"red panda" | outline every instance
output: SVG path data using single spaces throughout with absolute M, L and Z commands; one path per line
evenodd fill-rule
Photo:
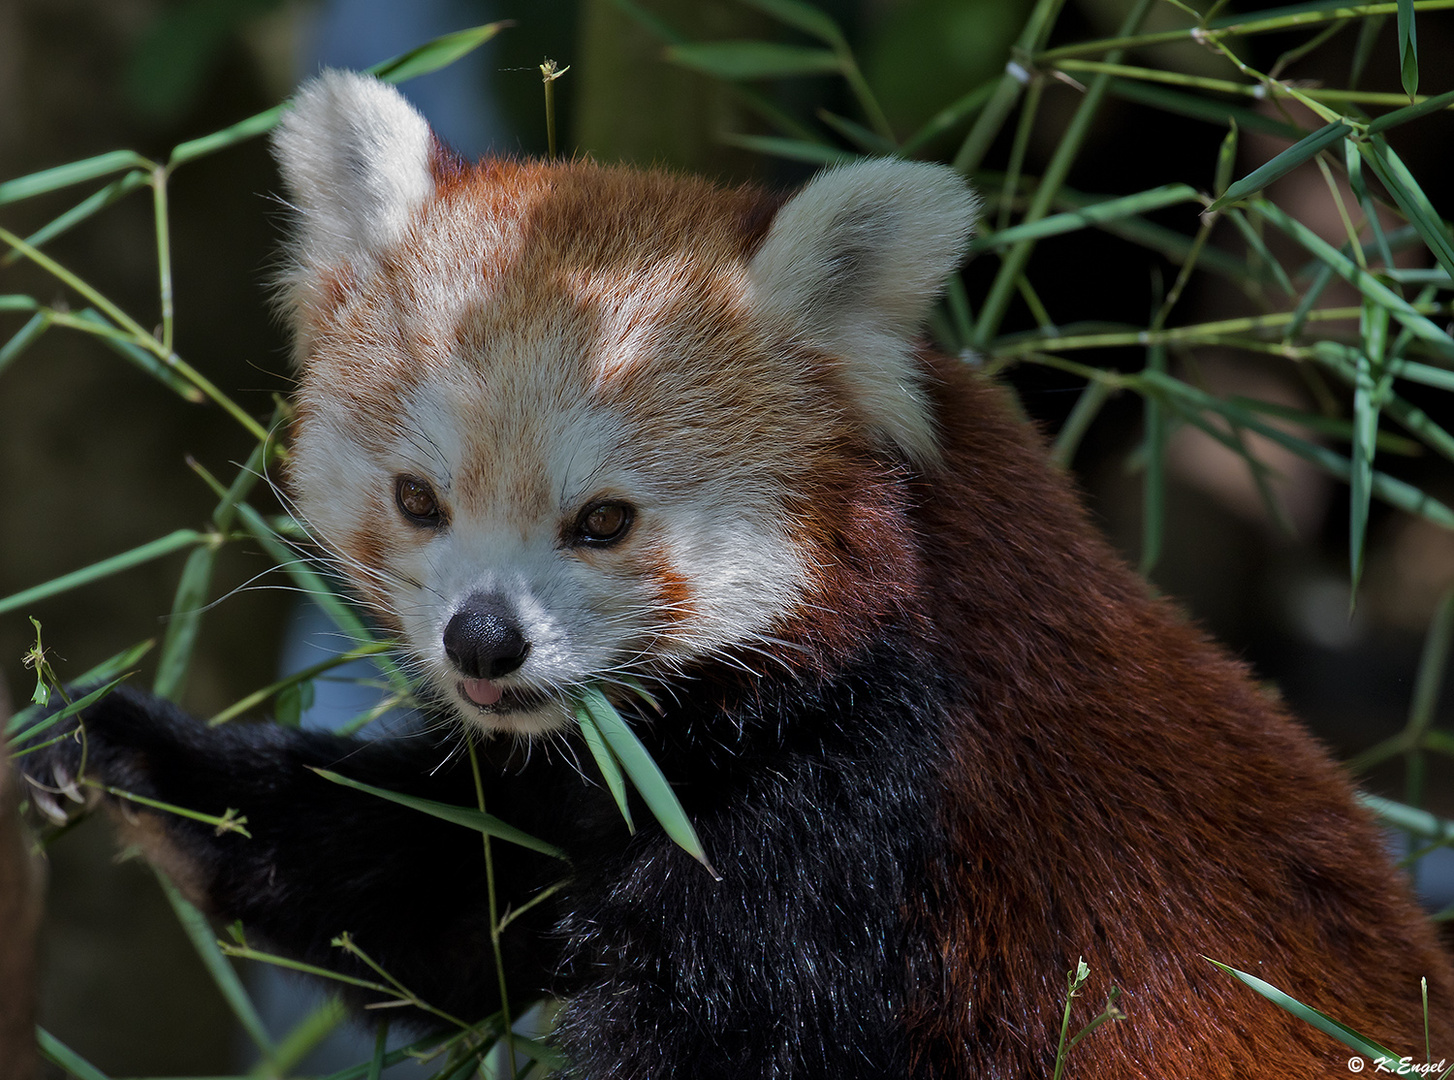
M 977 200 L 949 168 L 891 159 L 825 171 L 791 197 L 591 163 L 461 162 L 395 91 L 365 77 L 330 72 L 303 88 L 274 141 L 298 221 L 284 291 L 301 371 L 287 483 L 300 517 L 399 641 L 434 713 L 484 733 L 488 809 L 567 852 L 569 867 L 507 843 L 494 845 L 503 901 L 518 906 L 564 875 L 564 885 L 501 938 L 510 993 L 553 991 L 565 1000 L 556 1035 L 576 1077 L 1005 1078 L 1052 1073 L 1070 970 L 1086 959 L 1091 1013 L 1119 986 L 1126 1017 L 1075 1047 L 1067 1077 L 1343 1076 L 1350 1051 L 1222 974 L 1205 957 L 1248 970 L 1405 1055 L 1424 1057 L 1420 978 L 1428 979 L 1433 1060 L 1454 1051 L 1454 972 L 1338 768 L 1252 679 L 1121 564 L 1004 390 L 920 342 L 919 329 L 972 231 Z M 316 777 L 308 764 L 431 798 L 473 802 L 472 778 L 448 735 L 360 742 L 266 725 L 206 728 L 163 701 L 121 690 L 84 714 L 85 768 L 109 784 L 204 811 L 246 813 L 250 838 L 143 811 L 139 839 L 207 910 L 306 960 L 352 970 L 327 943 L 343 931 L 423 1000 L 468 1021 L 500 1007 L 477 836 Z M 631 721 L 676 791 L 721 878 L 716 881 L 653 825 L 629 836 L 608 795 L 579 776 L 571 759 L 573 695 L 597 685 L 629 710 L 637 682 L 659 698 L 663 711 Z M 73 781 L 82 751 L 70 740 L 24 759 L 32 777 L 52 787 Z

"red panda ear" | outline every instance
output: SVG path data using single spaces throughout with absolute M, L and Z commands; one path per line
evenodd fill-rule
M 978 200 L 959 176 L 946 166 L 883 158 L 821 172 L 779 210 L 749 268 L 756 305 L 768 318 L 778 319 L 835 357 L 844 380 L 877 437 L 894 445 L 913 462 L 924 467 L 938 461 L 939 449 L 920 370 L 913 357 L 916 337 L 947 276 L 964 256 L 978 210 Z
M 366 75 L 332 69 L 303 85 L 273 134 L 272 147 L 298 217 L 292 254 L 295 265 L 285 280 L 290 287 L 289 301 L 301 310 L 316 298 L 309 293 L 323 274 L 362 270 L 369 260 L 402 236 L 411 218 L 436 189 L 432 168 L 436 141 L 425 120 L 396 89 Z

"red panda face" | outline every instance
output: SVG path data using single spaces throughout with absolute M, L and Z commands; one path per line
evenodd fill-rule
M 464 717 L 487 728 L 535 734 L 567 723 L 575 689 L 664 680 L 698 662 L 770 644 L 774 629 L 815 601 L 821 557 L 805 521 L 823 477 L 843 472 L 845 457 L 871 453 L 932 462 L 934 437 L 910 352 L 912 334 L 939 280 L 961 251 L 973 201 L 956 179 L 929 165 L 872 165 L 842 192 L 842 173 L 828 174 L 772 217 L 763 195 L 679 178 L 578 165 L 455 165 L 443 159 L 421 119 L 390 90 L 358 77 L 333 74 L 306 88 L 278 137 L 279 155 L 303 216 L 290 292 L 302 368 L 290 480 L 300 515 L 402 640 L 420 676 Z M 958 218 L 932 251 L 901 252 L 886 223 L 928 180 Z M 865 273 L 887 245 L 906 264 L 889 275 Z

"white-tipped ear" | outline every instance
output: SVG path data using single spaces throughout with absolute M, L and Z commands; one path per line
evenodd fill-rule
M 883 158 L 821 172 L 780 209 L 750 267 L 755 305 L 769 318 L 784 320 L 799 334 L 835 357 L 847 386 L 879 438 L 893 443 L 915 464 L 930 465 L 940 457 L 921 372 L 913 357 L 916 337 L 947 276 L 964 256 L 978 210 L 978 200 L 958 175 L 946 166 Z
M 435 142 L 427 123 L 396 89 L 366 75 L 332 69 L 302 85 L 273 135 L 273 150 L 299 216 L 295 253 L 302 268 L 335 267 L 381 251 L 402 235 L 411 217 L 435 190 L 431 166 Z

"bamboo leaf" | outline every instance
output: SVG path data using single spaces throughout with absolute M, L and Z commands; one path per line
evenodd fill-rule
M 1187 184 L 1176 183 L 1121 197 L 1090 204 L 1082 208 L 1041 218 L 1036 221 L 1015 226 L 977 237 L 970 247 L 972 251 L 997 250 L 1029 240 L 1036 240 L 1147 213 L 1181 203 L 1201 203 L 1201 195 Z
M 132 151 L 121 150 L 110 152 L 79 161 L 55 167 L 5 182 L 0 184 L 0 205 L 31 197 L 130 169 L 138 169 L 150 174 L 155 168 L 155 163 Z
M 58 1040 L 42 1027 L 36 1027 L 37 1043 L 43 1058 L 80 1080 L 108 1080 L 105 1074 Z
M 1214 181 L 1214 190 L 1218 197 L 1226 192 L 1231 182 L 1231 175 L 1235 162 L 1240 133 L 1235 119 L 1230 119 L 1227 133 L 1219 148 Z
M 1263 239 L 1247 220 L 1245 216 L 1238 208 L 1230 207 L 1223 212 L 1224 219 L 1230 220 L 1257 257 L 1260 265 L 1266 267 L 1277 284 L 1289 298 L 1297 295 L 1297 291 L 1281 264 L 1267 247 Z
M 1454 105 L 1454 91 L 1447 91 L 1441 94 L 1430 97 L 1423 101 L 1402 108 L 1377 118 L 1368 124 L 1367 132 L 1371 135 L 1379 134 L 1391 128 L 1448 108 Z
M 1383 138 L 1375 137 L 1360 144 L 1360 150 L 1378 177 L 1446 273 L 1454 278 L 1454 244 L 1450 240 L 1447 227 L 1409 171 Z
M 558 859 L 566 860 L 566 855 L 560 849 L 525 832 L 492 815 L 470 807 L 457 806 L 374 786 L 325 769 L 313 768 L 314 772 L 332 782 L 361 791 L 415 810 Z
M 366 70 L 387 82 L 398 83 L 429 73 L 456 61 L 491 39 L 501 30 L 512 24 L 508 21 L 500 21 L 444 35 L 414 49 L 372 66 Z M 269 132 L 275 126 L 288 105 L 284 104 L 266 110 L 217 132 L 180 144 L 173 149 L 168 161 L 171 168 Z
M 33 247 L 38 248 L 103 209 L 113 204 L 138 187 L 148 186 L 150 175 L 139 171 L 132 171 L 98 191 L 56 218 L 25 239 Z M 0 258 L 0 265 L 9 265 L 19 259 L 19 252 L 12 251 Z
M 817 116 L 826 124 L 863 153 L 871 155 L 888 155 L 894 153 L 897 148 L 893 141 L 851 120 L 821 107 L 817 112 Z
M 1454 341 L 1444 330 L 1416 311 L 1410 304 L 1300 222 L 1293 219 L 1279 207 L 1265 200 L 1257 200 L 1250 204 L 1250 209 L 1293 238 L 1331 270 L 1372 300 L 1384 307 L 1417 337 L 1426 342 L 1443 356 L 1454 357 Z
M 392 642 L 367 642 L 300 670 L 259 690 L 252 692 L 208 719 L 207 726 L 219 726 L 277 696 L 311 682 L 320 675 L 361 658 L 375 656 L 393 647 Z M 302 708 L 312 703 L 300 699 L 298 703 Z
M 192 405 L 205 401 L 204 393 L 166 364 L 153 353 L 137 345 L 133 339 L 92 307 L 75 312 L 65 324 L 72 328 L 92 333 L 102 343 Z M 52 320 L 61 325 L 62 319 L 58 316 Z M 86 325 L 76 326 L 77 321 Z
M 666 56 L 669 61 L 714 77 L 731 81 L 787 77 L 820 74 L 843 73 L 844 62 L 837 53 L 821 49 L 768 42 L 748 41 L 722 41 L 689 43 L 667 47 Z
M 606 744 L 603 737 L 588 713 L 582 706 L 576 705 L 575 712 L 583 737 L 622 816 L 630 833 L 635 834 L 635 826 L 630 812 L 624 777 L 620 765 Z
M 21 609 L 45 599 L 181 550 L 210 541 L 210 535 L 190 529 L 180 529 L 149 543 L 22 591 L 0 600 L 0 613 Z
M 351 1019 L 351 1013 L 337 996 L 329 996 L 300 1021 L 277 1043 L 272 1061 L 278 1075 L 287 1076 L 293 1073 L 301 1062 L 334 1031 Z
M 1414 7 L 1414 0 L 1397 0 L 1397 28 L 1400 62 L 1401 81 L 1405 92 L 1411 96 L 1416 94 L 1419 80 L 1417 51 L 1417 36 Z
M 204 915 L 186 899 L 166 875 L 154 866 L 156 878 L 199 957 L 219 991 L 241 1026 L 267 1061 L 272 1061 L 276 1048 L 261 1018 L 237 973 L 219 948 L 216 936 Z
M 0 371 L 20 355 L 46 331 L 51 324 L 51 315 L 47 312 L 36 312 L 0 349 Z
M 366 70 L 386 82 L 400 83 L 438 70 L 455 62 L 492 39 L 502 30 L 513 25 L 513 21 L 505 20 L 477 26 L 443 35 L 404 53 L 371 66 Z
M 1232 403 L 1257 413 L 1276 417 L 1286 420 L 1302 428 L 1335 438 L 1351 442 L 1353 436 L 1352 423 L 1346 420 L 1272 402 L 1239 396 L 1233 396 L 1227 399 Z M 1424 448 L 1417 442 L 1382 430 L 1377 433 L 1377 444 L 1380 451 L 1408 457 L 1418 456 Z
M 1363 74 L 1379 38 L 1387 16 L 1382 14 L 1366 16 L 1359 21 L 1359 32 L 1350 68 L 1348 83 L 1351 89 L 1361 83 Z
M 1209 958 L 1203 958 L 1293 1015 L 1370 1059 L 1376 1068 L 1381 1064 L 1396 1068 L 1399 1058 L 1390 1051 L 1329 1016 L 1298 1001 L 1274 986 L 1256 977 Z
M 116 654 L 68 682 L 75 687 L 93 686 L 99 683 L 106 683 L 68 707 L 70 715 L 85 708 L 111 691 L 155 644 L 154 640 L 146 640 Z M 12 715 L 4 728 L 6 736 L 18 742 L 28 740 L 44 729 L 24 730 L 41 710 L 40 706 L 31 705 Z M 46 723 L 45 728 L 51 727 L 53 723 Z M 55 716 L 56 721 L 65 717 Z
M 189 161 L 218 151 L 266 133 L 276 125 L 287 105 L 278 105 L 211 134 L 179 144 L 173 150 L 168 160 L 168 168 L 174 168 Z
M 1105 380 L 1093 379 L 1087 382 L 1065 422 L 1056 436 L 1050 455 L 1052 462 L 1064 469 L 1069 469 L 1087 430 L 1112 392 L 1111 384 Z
M 32 743 L 13 756 L 20 757 L 41 747 L 33 744 L 35 737 L 66 720 L 76 716 L 109 694 L 124 680 L 125 676 L 119 676 L 48 715 L 18 735 L 15 741 Z M 15 716 L 7 726 L 7 735 L 17 732 L 45 705 L 38 705 L 28 708 Z
M 900 146 L 899 153 L 905 156 L 910 156 L 935 139 L 960 124 L 968 117 L 984 107 L 996 89 L 998 79 L 975 88 L 940 110 Z
M 1222 126 L 1233 120 L 1243 131 L 1253 131 L 1294 140 L 1304 135 L 1302 129 L 1246 107 L 1213 97 L 1189 94 L 1163 86 L 1155 86 L 1132 79 L 1112 78 L 1110 91 L 1117 97 L 1164 111 Z
M 214 542 L 196 548 L 190 553 L 176 590 L 163 641 L 153 691 L 157 696 L 175 700 L 181 693 L 204 611 L 220 543 Z
M 1208 211 L 1217 211 L 1230 203 L 1238 201 L 1259 191 L 1351 133 L 1352 129 L 1346 122 L 1335 121 L 1306 136 L 1259 167 L 1242 179 L 1234 183 L 1208 207 Z
M 1169 376 L 1154 371 L 1143 371 L 1139 376 L 1127 378 L 1128 384 L 1167 394 L 1186 403 L 1191 409 L 1221 414 L 1229 421 L 1255 431 L 1346 482 L 1350 480 L 1352 468 L 1348 458 L 1319 445 L 1291 435 L 1231 402 L 1217 398 Z M 1370 488 L 1374 496 L 1397 508 L 1420 516 L 1445 528 L 1454 529 L 1454 510 L 1426 493 L 1403 481 L 1375 470 L 1371 475 Z
M 589 687 L 581 695 L 579 701 L 637 791 L 670 838 L 701 863 L 716 880 L 721 878 L 708 860 L 691 822 L 661 771 L 629 727 L 599 690 Z
M 1357 797 L 1359 802 L 1385 824 L 1427 840 L 1437 842 L 1454 840 L 1454 822 L 1418 808 L 1403 803 L 1366 793 L 1360 792 Z
M 858 155 L 827 144 L 783 137 L 748 135 L 725 133 L 719 137 L 723 143 L 769 156 L 819 165 L 836 165 L 858 160 Z
M 835 49 L 846 48 L 846 42 L 840 29 L 831 17 L 812 5 L 798 0 L 740 0 L 745 4 L 755 8 L 783 23 L 819 39 Z

